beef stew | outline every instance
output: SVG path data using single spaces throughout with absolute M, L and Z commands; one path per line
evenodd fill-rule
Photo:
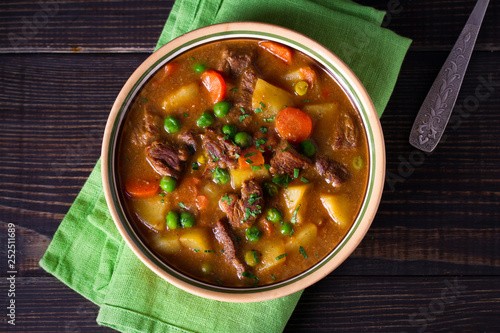
M 118 179 L 125 208 L 140 234 L 153 251 L 167 263 L 185 274 L 209 283 L 232 287 L 244 287 L 270 284 L 288 279 L 310 268 L 334 249 L 344 237 L 356 218 L 366 191 L 369 161 L 366 135 L 359 115 L 344 91 L 324 69 L 306 55 L 275 42 L 248 39 L 240 40 L 235 39 L 207 44 L 187 52 L 170 61 L 155 74 L 142 89 L 132 105 L 119 136 L 117 161 Z

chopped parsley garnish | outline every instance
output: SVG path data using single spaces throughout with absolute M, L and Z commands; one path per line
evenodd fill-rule
M 181 202 L 178 203 L 178 204 L 181 208 L 186 209 L 186 206 Z
M 261 126 L 259 129 L 261 133 L 265 134 L 268 133 L 268 128 L 264 126 Z
M 239 118 L 239 122 L 241 122 L 246 118 L 252 116 L 249 114 L 242 114 L 244 115 L 240 115 Z
M 310 181 L 303 177 L 301 177 L 300 180 L 305 183 L 310 183 Z
M 165 193 L 159 193 L 159 196 L 164 197 L 165 197 Z
M 252 171 L 257 171 L 261 169 L 261 167 L 259 166 L 254 166 L 252 165 L 251 167 Z
M 217 253 L 213 250 L 204 250 L 205 253 Z
M 198 169 L 198 163 L 197 162 L 193 162 L 192 166 L 192 170 L 193 170 L 197 171 Z
M 253 161 L 250 159 L 246 159 L 245 161 L 249 164 L 253 164 Z
M 299 253 L 303 255 L 305 259 L 306 258 L 307 259 L 308 257 L 303 247 L 301 245 L 299 248 Z
M 246 112 L 244 108 L 242 107 L 240 107 L 240 111 L 243 113 L 245 113 Z
M 240 154 L 236 153 L 234 153 L 235 158 L 238 159 L 240 156 Z
M 261 100 L 260 104 L 264 109 L 266 106 Z
M 309 103 L 309 100 L 304 100 L 301 102 L 308 103 Z
M 259 261 L 258 255 L 257 251 L 253 251 L 253 256 L 256 263 L 260 262 Z
M 258 200 L 263 198 L 261 197 L 259 197 L 257 193 L 252 193 L 249 198 L 248 200 L 247 200 L 250 205 L 252 205 Z
M 164 199 L 161 199 L 161 203 L 163 204 L 164 203 Z
M 227 201 L 227 202 L 229 205 L 232 200 L 232 198 L 230 198 L 227 194 L 223 196 L 221 200 L 223 201 L 221 202 Z
M 141 101 L 147 102 L 149 101 L 145 98 L 141 98 Z
M 248 217 L 249 219 L 251 215 L 251 211 L 250 208 L 246 207 L 245 210 L 245 216 L 243 220 L 240 222 L 242 223 L 248 220 Z
M 254 112 L 256 113 L 260 113 L 263 112 L 263 109 L 259 107 L 260 108 L 256 108 Z
M 269 164 L 264 164 L 265 169 L 268 170 L 270 169 L 271 165 Z
M 287 187 L 287 185 L 293 180 L 288 174 L 284 174 L 286 175 L 278 176 L 273 178 L 273 182 L 278 185 Z
M 257 154 L 258 153 L 248 153 L 244 155 L 245 158 L 253 156 Z
M 288 145 L 284 150 L 283 148 L 282 152 L 285 152 L 291 148 L 291 145 Z
M 275 116 L 274 116 L 270 118 L 268 118 L 262 119 L 266 122 L 273 122 L 275 120 Z
M 189 115 L 185 112 L 183 113 L 184 117 L 188 117 Z
M 258 277 L 252 274 L 245 271 L 245 272 L 242 273 L 242 276 L 248 278 L 254 279 L 258 282 L 259 281 Z
M 271 276 L 271 280 L 272 278 L 275 282 L 276 278 L 272 273 Z
M 277 261 L 287 256 L 287 253 L 284 253 L 280 255 L 275 258 Z
M 218 252 L 223 253 L 224 253 L 224 249 L 222 249 Z
M 298 178 L 300 171 L 300 169 L 296 168 L 294 170 L 294 178 Z
M 301 207 L 301 204 L 299 204 L 299 205 L 294 211 L 292 215 L 291 222 L 293 224 L 297 223 L 297 216 L 298 212 Z
M 201 250 L 199 249 L 194 249 L 194 252 L 199 252 Z
M 238 90 L 238 88 L 233 88 L 231 89 L 230 90 L 230 91 L 235 92 L 239 91 Z
M 223 285 L 220 279 L 217 278 L 216 281 L 218 284 L 222 286 Z

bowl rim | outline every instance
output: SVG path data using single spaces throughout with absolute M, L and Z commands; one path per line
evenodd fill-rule
M 381 125 L 373 103 L 362 83 L 350 68 L 334 53 L 311 38 L 290 29 L 268 23 L 248 22 L 231 22 L 212 25 L 197 29 L 177 37 L 160 48 L 148 57 L 134 72 L 126 82 L 117 97 L 110 112 L 105 129 L 101 154 L 103 187 L 106 201 L 115 225 L 128 246 L 141 261 L 160 277 L 178 287 L 195 295 L 215 300 L 233 302 L 253 302 L 274 299 L 300 291 L 322 279 L 340 265 L 357 247 L 370 227 L 380 203 L 385 176 L 385 146 Z M 187 50 L 209 42 L 237 38 L 265 39 L 279 42 L 301 51 L 318 61 L 329 71 L 348 95 L 360 114 L 364 125 L 369 148 L 368 153 L 370 157 L 368 183 L 363 203 L 356 219 L 348 232 L 337 246 L 323 259 L 301 274 L 281 282 L 254 288 L 237 288 L 217 286 L 194 279 L 167 266 L 144 243 L 127 220 L 116 191 L 117 187 L 116 179 L 113 175 L 118 130 L 125 117 L 126 112 L 144 83 L 164 64 Z

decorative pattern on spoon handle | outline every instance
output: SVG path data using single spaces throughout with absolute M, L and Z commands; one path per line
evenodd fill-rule
M 455 45 L 433 84 L 418 114 L 412 129 L 410 137 L 410 143 L 417 148 L 427 152 L 433 151 L 443 134 L 451 114 L 460 90 L 461 85 L 472 53 L 479 30 L 479 26 L 467 24 L 464 28 Z

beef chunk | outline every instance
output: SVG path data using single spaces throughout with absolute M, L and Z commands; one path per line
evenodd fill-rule
M 263 193 L 261 187 L 253 180 L 248 180 L 243 182 L 241 193 L 241 198 L 234 194 L 227 194 L 220 199 L 219 204 L 221 210 L 225 212 L 232 227 L 237 229 L 250 227 L 256 221 L 257 217 L 261 214 L 264 201 L 263 200 Z
M 236 252 L 236 248 L 235 243 L 232 236 L 225 223 L 220 220 L 214 225 L 213 230 L 215 237 L 219 243 L 223 246 L 224 252 L 224 256 L 227 262 L 234 266 L 240 279 L 243 279 L 242 273 L 246 271 L 246 268 L 242 262 L 238 258 Z
M 294 169 L 303 169 L 307 168 L 311 165 L 311 161 L 306 157 L 297 152 L 293 147 L 289 145 L 287 141 L 283 140 L 277 146 L 274 155 L 270 162 L 271 166 L 270 170 L 272 174 L 273 173 L 294 175 Z
M 251 109 L 251 99 L 258 76 L 257 70 L 253 64 L 257 52 L 253 49 L 238 50 L 224 49 L 221 55 L 221 61 L 218 66 L 218 70 L 223 72 L 235 81 L 237 90 L 234 96 L 234 108 L 238 110 L 243 108 L 247 111 Z
M 217 67 L 217 70 L 224 73 L 231 78 L 235 79 L 242 75 L 248 68 L 252 66 L 256 53 L 254 49 L 246 49 L 242 50 L 228 49 L 227 47 L 222 50 L 220 58 L 221 59 Z
M 139 126 L 134 127 L 134 129 L 131 138 L 132 143 L 136 145 L 140 145 L 144 146 L 159 138 L 162 120 L 162 119 L 153 109 L 149 104 L 144 106 L 144 114 L 143 123 Z
M 202 145 L 204 150 L 208 152 L 210 156 L 209 164 L 209 168 L 216 166 L 223 168 L 229 167 L 232 168 L 236 168 L 237 164 L 237 157 L 241 153 L 241 149 L 230 141 L 226 139 L 222 136 L 217 134 L 211 129 L 207 129 L 206 133 L 201 135 Z
M 351 150 L 356 148 L 357 144 L 357 132 L 354 121 L 350 115 L 346 113 L 340 114 L 337 122 L 333 129 L 332 144 L 333 149 L 338 150 Z
M 146 147 L 147 157 L 148 160 L 154 169 L 160 174 L 164 176 L 171 176 L 175 178 L 178 178 L 182 169 L 182 163 L 188 159 L 189 155 L 188 151 L 182 147 L 177 149 L 165 142 L 155 141 L 152 144 Z
M 248 111 L 251 109 L 251 102 L 253 93 L 258 77 L 256 70 L 254 68 L 250 67 L 242 74 L 241 78 L 235 98 L 235 105 L 238 109 L 242 108 Z
M 324 157 L 318 157 L 315 162 L 316 170 L 320 175 L 325 177 L 326 182 L 334 187 L 338 187 L 339 186 L 350 178 L 350 174 L 346 167 L 341 164 L 340 163 Z
M 192 151 L 196 151 L 197 145 L 197 144 L 196 140 L 191 131 L 186 131 L 186 132 L 179 134 L 178 138 L 181 142 L 185 144 L 189 147 L 191 147 Z

